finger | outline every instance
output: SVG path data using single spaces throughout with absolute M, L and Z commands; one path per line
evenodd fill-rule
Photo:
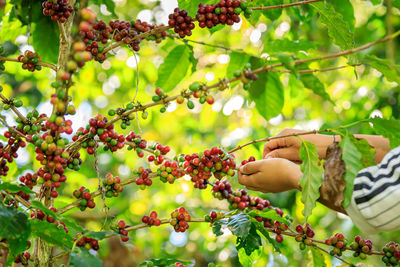
M 300 159 L 299 160 L 298 150 L 297 150 L 293 148 L 289 147 L 290 148 L 286 148 L 276 149 L 272 151 L 265 155 L 264 159 L 273 158 L 283 158 L 292 161 L 299 161 Z
M 257 187 L 257 184 L 255 180 L 253 175 L 247 175 L 239 173 L 238 178 L 239 183 L 247 187 L 248 186 L 253 187 Z
M 241 167 L 240 167 L 239 171 L 243 174 L 247 174 L 246 175 L 257 173 L 262 165 L 262 161 L 252 161 L 254 162 L 249 162 Z
M 280 138 L 278 139 L 274 139 L 269 141 L 265 143 L 263 153 L 263 157 L 264 157 L 270 152 L 278 148 L 283 147 L 284 147 L 284 141 L 282 140 L 286 138 Z
M 264 192 L 262 188 L 255 187 L 249 186 L 245 186 L 246 188 L 253 191 L 257 191 Z

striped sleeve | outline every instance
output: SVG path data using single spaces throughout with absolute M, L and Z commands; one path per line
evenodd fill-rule
M 366 168 L 360 171 L 354 181 L 354 188 L 351 202 L 346 209 L 347 213 L 358 228 L 362 231 L 368 233 L 372 233 L 382 231 L 391 231 L 396 229 L 400 229 L 400 146 L 388 152 L 380 164 Z

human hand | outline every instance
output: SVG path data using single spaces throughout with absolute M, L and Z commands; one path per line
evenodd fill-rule
M 296 163 L 300 163 L 299 152 L 302 142 L 300 138 L 296 136 L 289 136 L 270 140 L 265 143 L 264 147 L 263 156 L 264 159 L 273 158 L 283 158 L 291 161 Z M 333 137 L 328 135 L 314 134 L 310 134 L 304 135 L 301 138 L 315 145 L 318 149 L 318 153 L 321 158 L 325 158 L 326 154 L 326 150 L 329 145 L 333 142 Z M 284 129 L 276 136 L 283 136 L 293 134 L 302 133 L 306 131 L 292 129 Z
M 289 160 L 276 158 L 274 159 L 266 159 L 250 162 L 239 168 L 238 177 L 239 183 L 251 190 L 260 191 L 266 193 L 270 192 L 275 193 L 296 189 L 300 189 L 298 182 L 302 175 L 299 166 Z

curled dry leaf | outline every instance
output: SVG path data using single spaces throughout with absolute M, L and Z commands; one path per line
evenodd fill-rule
M 343 176 L 346 170 L 345 167 L 345 163 L 342 159 L 342 149 L 338 145 L 336 142 L 328 146 L 326 154 L 326 159 L 323 165 L 325 170 L 324 175 L 324 180 L 320 190 L 321 195 L 320 202 L 340 212 L 345 212 L 341 204 L 344 199 L 344 195 L 343 194 L 346 184 L 343 178 Z

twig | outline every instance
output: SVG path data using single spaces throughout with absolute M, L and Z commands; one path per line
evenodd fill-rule
M 310 3 L 324 1 L 322 0 L 306 0 L 308 1 L 303 1 L 287 4 L 283 4 L 271 6 L 259 7 L 253 7 L 250 9 L 255 10 L 266 10 L 271 9 L 284 8 L 301 5 L 308 4 Z
M 282 138 L 295 136 L 306 135 L 315 134 L 323 132 L 331 132 L 331 129 L 327 129 L 323 130 L 314 130 L 306 132 L 300 133 L 296 133 L 279 136 L 268 137 L 260 139 L 254 140 L 245 144 L 237 146 L 237 147 L 232 149 L 227 153 L 234 153 L 234 152 L 243 148 L 249 145 L 261 142 L 265 142 L 276 139 Z
M 10 104 L 10 109 L 21 119 L 23 123 L 26 123 L 27 121 L 27 119 L 16 109 L 14 105 Z M 6 103 L 10 103 L 10 100 L 6 98 L 3 94 L 0 93 L 0 97 L 3 102 Z
M 350 67 L 354 67 L 362 65 L 360 64 L 356 64 L 352 65 L 346 65 L 335 67 L 326 68 L 318 69 L 299 70 L 298 69 L 298 73 L 303 74 L 307 73 L 322 72 L 336 70 L 345 68 Z M 272 72 L 287 73 L 292 73 L 292 71 L 288 70 L 284 69 L 286 70 L 271 69 L 270 71 Z
M 130 39 L 133 41 L 137 39 L 142 39 L 151 35 L 159 33 L 167 30 L 171 28 L 172 27 L 166 26 L 161 26 L 163 27 L 158 27 L 154 29 L 144 33 L 137 35 Z M 123 41 L 119 41 L 107 47 L 103 50 L 102 54 L 105 54 L 110 51 L 125 44 L 125 42 Z
M 43 67 L 49 68 L 55 71 L 57 71 L 57 67 L 54 65 L 49 63 L 43 62 L 39 62 L 35 64 Z M 7 61 L 21 63 L 21 64 L 24 63 L 17 60 L 19 59 L 5 57 L 0 56 L 0 61 Z
M 349 265 L 350 266 L 355 266 L 341 257 L 337 255 L 332 255 L 336 258 Z M 329 255 L 331 255 L 327 250 L 315 244 L 313 244 L 311 245 L 318 249 L 328 254 Z
M 219 45 L 211 44 L 203 42 L 190 39 L 183 39 L 178 36 L 179 35 L 167 34 L 167 37 L 174 38 L 178 40 L 180 40 L 185 43 L 189 42 L 198 44 L 211 47 L 222 49 L 228 51 L 240 53 L 246 53 L 244 50 L 240 49 L 241 50 L 231 49 L 231 48 Z

